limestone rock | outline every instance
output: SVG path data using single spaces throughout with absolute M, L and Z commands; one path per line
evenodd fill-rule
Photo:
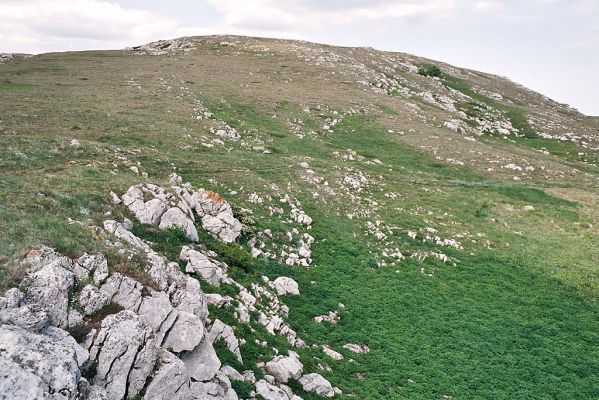
M 282 383 L 287 383 L 289 379 L 298 379 L 301 377 L 303 369 L 303 365 L 299 360 L 297 353 L 290 351 L 288 357 L 278 356 L 274 358 L 265 365 L 265 371 L 274 376 L 277 382 Z
M 146 390 L 144 400 L 160 400 L 164 399 L 173 400 L 188 400 L 190 397 L 190 380 L 188 372 L 183 362 L 173 354 L 168 351 L 161 349 L 159 353 L 159 359 L 158 368 Z
M 330 347 L 326 345 L 323 345 L 322 348 L 324 353 L 328 356 L 334 360 L 340 361 L 338 360 L 343 360 L 343 355 L 338 352 L 334 350 Z
M 368 353 L 370 350 L 368 346 L 363 344 L 362 345 L 358 344 L 346 343 L 343 347 L 348 350 L 352 351 L 352 352 L 360 354 L 364 353 Z
M 107 317 L 102 322 L 102 326 L 95 340 L 90 353 L 90 359 L 97 361 L 97 372 L 93 383 L 105 388 L 109 399 L 123 399 L 126 395 L 130 397 L 134 396 L 144 387 L 146 380 L 153 370 L 156 360 L 158 351 L 154 334 L 148 326 L 142 323 L 137 315 L 131 311 L 125 310 Z
M 179 353 L 183 351 L 192 351 L 200 342 L 204 336 L 204 326 L 201 320 L 196 315 L 183 311 L 178 311 L 177 316 L 173 324 L 164 340 L 162 347 L 169 349 L 176 353 Z
M 213 286 L 219 287 L 226 276 L 227 270 L 227 266 L 224 264 L 211 259 L 206 255 L 198 251 L 192 249 L 184 245 L 180 254 L 180 260 L 187 262 L 186 269 L 186 273 L 196 273 Z
M 83 309 L 85 315 L 90 315 L 95 313 L 108 304 L 110 300 L 106 293 L 92 285 L 86 285 L 81 291 L 79 297 L 79 303 Z
M 122 197 L 123 203 L 134 213 L 136 217 L 141 223 L 146 224 L 158 225 L 162 216 L 167 211 L 167 205 L 161 199 L 155 198 L 145 202 L 144 199 L 144 193 L 138 186 L 131 186 L 128 190 Z
M 76 399 L 80 374 L 79 367 L 74 349 L 47 336 L 30 332 L 22 328 L 8 325 L 0 325 L 0 396 L 4 399 L 49 399 L 53 400 Z
M 189 312 L 199 317 L 202 321 L 206 320 L 208 313 L 206 297 L 201 289 L 200 283 L 196 279 L 185 276 L 175 282 L 169 287 L 169 291 L 171 303 L 177 310 Z
M 291 278 L 282 276 L 277 278 L 273 282 L 273 286 L 276 291 L 278 295 L 288 295 L 286 294 L 299 295 L 300 294 L 298 285 L 296 281 Z
M 199 240 L 198 234 L 194 224 L 193 220 L 187 215 L 178 207 L 170 207 L 161 217 L 159 225 L 159 229 L 167 229 L 173 227 L 177 227 L 183 229 L 186 233 L 187 237 L 193 242 L 198 242 Z
M 106 281 L 100 288 L 110 300 L 126 309 L 130 309 L 136 311 L 141 303 L 142 297 L 143 285 L 132 278 L 124 276 L 118 273 L 115 273 L 109 277 Z
M 288 395 L 280 388 L 269 383 L 265 380 L 261 380 L 257 382 L 255 386 L 257 394 L 261 395 L 265 400 L 289 400 Z
M 0 309 L 8 308 L 12 308 L 19 307 L 24 299 L 24 294 L 17 288 L 12 288 L 5 291 L 4 296 L 0 297 Z
M 181 352 L 180 357 L 186 366 L 192 378 L 198 381 L 207 381 L 212 379 L 220 369 L 221 363 L 210 341 L 205 338 L 194 350 L 187 352 Z
M 218 319 L 214 321 L 214 322 L 207 336 L 211 343 L 214 343 L 218 340 L 223 340 L 227 346 L 228 349 L 235 354 L 239 362 L 243 363 L 239 346 L 239 342 L 234 333 L 233 329 L 228 325 Z
M 195 210 L 202 219 L 202 226 L 215 237 L 226 243 L 232 243 L 240 236 L 242 226 L 241 222 L 234 217 L 231 207 L 228 203 L 217 194 L 213 192 L 203 190 L 199 190 L 194 193 L 192 197 Z
M 300 383 L 305 391 L 318 394 L 319 395 L 327 397 L 332 397 L 336 394 L 330 382 L 323 377 L 319 374 L 315 373 L 311 373 L 303 376 L 299 379 L 299 383 Z
M 52 338 L 56 342 L 64 345 L 72 349 L 75 353 L 77 362 L 79 366 L 83 365 L 87 361 L 89 357 L 89 352 L 77 343 L 75 339 L 66 331 L 62 329 L 54 327 L 47 327 L 42 333 L 47 336 Z
M 0 323 L 4 323 L 21 327 L 30 331 L 38 332 L 49 325 L 49 317 L 45 310 L 39 304 L 31 304 L 18 307 L 7 307 L 3 309 L 0 309 Z
M 137 312 L 141 321 L 150 327 L 156 334 L 156 340 L 157 344 L 162 344 L 165 335 L 171 328 L 177 317 L 178 311 L 173 309 L 169 300 L 168 295 L 162 292 L 152 292 L 150 296 L 144 297 L 140 306 Z
M 46 265 L 37 271 L 29 274 L 26 279 L 26 299 L 28 303 L 36 303 L 42 307 L 47 313 L 51 324 L 60 327 L 67 327 L 68 323 L 69 302 L 75 281 L 75 275 L 68 269 L 72 269 L 72 262 L 65 257 L 61 257 Z

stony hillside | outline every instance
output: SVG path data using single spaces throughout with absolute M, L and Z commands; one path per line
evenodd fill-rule
M 295 41 L 215 36 L 162 41 L 123 50 L 56 53 L 38 55 L 0 54 L 0 399 L 224 399 L 309 400 L 327 398 L 394 399 L 599 399 L 599 167 L 599 121 L 503 78 L 408 55 L 365 48 L 341 48 Z

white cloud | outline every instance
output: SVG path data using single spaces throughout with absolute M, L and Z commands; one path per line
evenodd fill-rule
M 505 7 L 503 1 L 497 0 L 482 0 L 477 2 L 474 6 L 474 10 L 480 12 L 492 12 L 501 10 Z
M 9 47 L 10 51 L 39 52 L 51 50 L 63 50 L 67 47 L 78 48 L 118 48 L 152 39 L 172 35 L 178 28 L 177 21 L 147 11 L 125 8 L 109 2 L 93 0 L 35 0 L 31 1 L 5 0 L 0 8 L 0 45 Z
M 456 2 L 452 0 L 382 0 L 372 1 L 358 0 L 321 2 L 313 0 L 302 0 L 298 1 L 284 0 L 207 0 L 230 26 L 269 29 L 296 29 L 302 27 L 316 27 L 325 24 L 344 24 L 367 21 L 395 18 L 417 19 L 424 18 L 436 18 L 445 16 L 456 8 Z

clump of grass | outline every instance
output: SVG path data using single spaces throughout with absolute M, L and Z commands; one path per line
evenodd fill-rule
M 191 243 L 187 237 L 186 233 L 180 228 L 174 227 L 167 229 L 160 229 L 152 225 L 146 224 L 134 224 L 132 231 L 132 233 L 139 237 L 152 243 L 152 248 L 157 252 L 165 256 L 170 260 L 178 260 L 180 252 L 183 246 Z
M 196 225 L 201 244 L 203 244 L 209 249 L 218 254 L 217 258 L 221 261 L 225 263 L 230 267 L 238 268 L 249 274 L 254 273 L 255 261 L 249 252 L 249 251 L 239 244 L 235 243 L 227 244 L 219 241 L 213 237 L 205 230 L 200 226 Z
M 418 69 L 418 73 L 423 76 L 432 77 L 438 77 L 440 78 L 444 75 L 438 66 L 431 64 L 427 64 L 422 66 Z

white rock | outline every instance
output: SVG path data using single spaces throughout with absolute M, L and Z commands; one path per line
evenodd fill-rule
M 173 400 L 186 400 L 190 399 L 190 381 L 189 374 L 183 362 L 173 354 L 168 351 L 161 349 L 159 353 L 159 357 L 158 368 L 146 390 L 144 400 L 160 400 L 164 399 Z
M 330 382 L 323 377 L 319 374 L 315 373 L 311 373 L 303 376 L 299 379 L 299 383 L 300 383 L 305 391 L 318 394 L 319 395 L 327 397 L 332 397 L 336 394 Z
M 38 304 L 32 304 L 26 305 L 19 307 L 7 307 L 0 310 L 0 323 L 4 323 L 21 327 L 30 331 L 38 332 L 49 325 L 49 317 L 45 310 Z
M 196 273 L 213 286 L 219 287 L 227 275 L 227 266 L 224 264 L 211 259 L 206 255 L 198 251 L 192 249 L 184 245 L 180 254 L 180 260 L 187 262 L 186 271 L 188 273 Z
M 180 353 L 180 357 L 186 366 L 192 378 L 198 381 L 207 381 L 212 379 L 220 369 L 221 363 L 217 356 L 212 344 L 206 337 L 193 351 Z
M 92 285 L 86 285 L 81 291 L 79 297 L 79 303 L 83 309 L 85 315 L 90 315 L 95 313 L 101 309 L 105 306 L 110 302 L 110 298 L 104 292 Z
M 273 286 L 276 291 L 278 295 L 288 295 L 286 294 L 298 295 L 300 294 L 298 285 L 296 281 L 291 278 L 285 276 L 276 278 L 273 282 Z
M 66 268 L 72 269 L 72 262 L 64 256 L 57 259 L 35 272 L 28 275 L 26 279 L 26 298 L 29 303 L 37 303 L 47 312 L 50 323 L 55 326 L 62 327 L 67 327 L 68 323 L 69 302 L 75 281 L 75 277 L 73 273 Z
M 299 360 L 298 354 L 290 351 L 288 357 L 279 356 L 275 357 L 265 365 L 265 371 L 275 377 L 276 381 L 280 383 L 287 383 L 289 379 L 298 379 L 301 377 L 303 369 L 303 365 Z
M 177 316 L 162 344 L 163 347 L 177 353 L 184 351 L 191 351 L 198 345 L 204 336 L 204 327 L 202 322 L 198 316 L 184 311 L 178 311 Z
M 94 384 L 105 388 L 109 399 L 123 399 L 125 395 L 134 396 L 144 387 L 147 378 L 153 371 L 158 351 L 154 334 L 151 329 L 140 321 L 138 316 L 131 311 L 125 310 L 107 317 L 102 322 L 101 329 L 95 339 L 89 357 L 97 362 L 97 372 L 94 378 Z
M 19 327 L 7 325 L 0 325 L 0 396 L 5 399 L 47 399 L 51 400 L 76 399 L 80 377 L 80 372 L 75 351 L 71 346 L 55 341 L 52 337 L 40 334 L 33 333 Z
M 218 340 L 223 340 L 229 350 L 235 354 L 239 362 L 243 363 L 239 346 L 239 342 L 234 333 L 233 329 L 228 325 L 224 323 L 218 319 L 216 319 L 213 324 L 207 336 L 209 341 L 214 344 Z
M 281 389 L 269 383 L 265 380 L 261 380 L 256 383 L 255 387 L 257 394 L 261 395 L 265 400 L 289 400 L 288 395 Z
M 176 227 L 180 228 L 184 230 L 189 240 L 193 242 L 198 242 L 199 240 L 198 234 L 193 221 L 178 207 L 170 207 L 161 217 L 159 225 L 158 225 L 160 229 L 166 229 Z
M 325 345 L 323 345 L 322 348 L 324 353 L 328 356 L 334 360 L 340 361 L 338 360 L 343 360 L 343 355 L 334 350 L 329 346 Z

